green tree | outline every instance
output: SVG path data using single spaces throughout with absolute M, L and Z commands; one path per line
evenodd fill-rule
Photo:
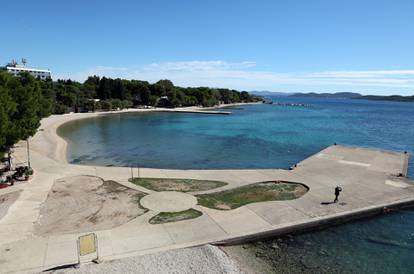
M 0 127 L 0 150 L 4 152 L 6 150 L 18 141 L 22 139 L 27 139 L 28 137 L 33 135 L 40 124 L 40 118 L 48 112 L 42 109 L 47 102 L 43 101 L 47 98 L 43 96 L 39 81 L 27 73 L 23 73 L 16 77 L 10 75 L 6 72 L 0 72 L 0 103 L 0 120 L 2 125 Z
M 149 98 L 148 105 L 152 106 L 156 106 L 158 102 L 158 97 L 153 95 L 152 94 Z
M 110 79 L 104 77 L 100 80 L 99 85 L 97 91 L 98 98 L 102 100 L 110 99 L 111 97 L 111 86 Z
M 5 153 L 11 142 L 7 138 L 10 131 L 13 130 L 13 125 L 9 119 L 16 110 L 16 104 L 10 95 L 9 91 L 6 87 L 6 82 L 8 81 L 6 73 L 0 73 L 0 152 Z

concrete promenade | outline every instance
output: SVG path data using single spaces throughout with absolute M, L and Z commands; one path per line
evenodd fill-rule
M 407 172 L 408 154 L 348 147 L 338 145 L 329 147 L 297 164 L 293 170 L 268 169 L 262 170 L 168 170 L 141 168 L 132 170 L 134 176 L 162 178 L 184 178 L 218 180 L 229 183 L 224 187 L 203 192 L 214 192 L 261 181 L 282 180 L 303 183 L 309 187 L 309 192 L 297 200 L 255 203 L 232 210 L 222 211 L 202 207 L 190 201 L 195 193 L 189 193 L 189 203 L 181 201 L 187 198 L 177 194 L 172 197 L 171 208 L 187 206 L 195 208 L 204 214 L 200 217 L 195 219 L 156 225 L 149 224 L 148 220 L 158 213 L 155 208 L 125 224 L 108 230 L 94 231 L 98 235 L 100 258 L 106 260 L 210 243 L 232 243 L 267 235 L 287 232 L 303 228 L 315 226 L 329 221 L 353 218 L 378 211 L 385 207 L 414 203 L 414 183 L 403 176 Z M 42 121 L 41 130 L 31 139 L 31 154 L 35 177 L 29 182 L 0 190 L 0 195 L 16 191 L 22 191 L 0 222 L 0 273 L 15 272 L 30 273 L 58 266 L 77 262 L 77 237 L 86 233 L 39 236 L 34 235 L 34 228 L 39 219 L 40 209 L 56 179 L 77 175 L 91 175 L 98 176 L 106 180 L 113 180 L 132 188 L 149 193 L 153 192 L 127 182 L 131 176 L 131 168 L 86 166 L 68 164 L 65 157 L 66 143 L 56 135 L 56 128 L 63 123 L 72 120 L 92 116 L 94 114 L 76 114 L 50 117 Z M 26 161 L 26 150 L 25 143 L 21 143 L 14 153 L 18 161 Z M 333 192 L 336 185 L 343 187 L 339 204 L 320 204 L 333 201 Z M 174 203 L 174 197 L 178 197 L 177 204 Z

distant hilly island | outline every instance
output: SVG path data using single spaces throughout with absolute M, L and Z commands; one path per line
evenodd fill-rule
M 298 97 L 304 97 L 325 98 L 348 99 L 361 99 L 372 100 L 391 101 L 414 102 L 414 95 L 409 96 L 393 95 L 386 96 L 372 95 L 363 95 L 359 93 L 349 92 L 324 93 L 317 93 L 313 92 L 307 93 L 287 93 L 281 92 L 259 91 L 252 91 L 253 94 L 261 96 L 275 96 Z
M 313 92 L 309 93 L 295 93 L 288 96 L 295 97 L 311 97 L 330 98 L 337 98 L 342 99 L 340 98 L 346 99 L 353 98 L 357 98 L 362 96 L 362 94 L 349 92 L 345 92 L 329 93 L 316 93 Z
M 251 94 L 262 96 L 289 96 L 294 94 L 296 93 L 280 92 L 263 91 L 250 91 Z

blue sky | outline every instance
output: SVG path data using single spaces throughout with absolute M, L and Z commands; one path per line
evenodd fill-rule
M 122 1 L 30 1 L 4 1 L 0 13 L 1 36 L 0 51 L 0 64 L 4 64 L 13 59 L 28 58 L 28 66 L 51 69 L 55 78 L 69 78 L 81 80 L 92 74 L 114 77 L 142 79 L 153 82 L 163 78 L 171 79 L 176 85 L 226 87 L 247 90 L 265 90 L 295 92 L 318 91 L 322 92 L 349 91 L 373 94 L 414 94 L 414 0 L 345 0 L 259 1 L 208 0 Z

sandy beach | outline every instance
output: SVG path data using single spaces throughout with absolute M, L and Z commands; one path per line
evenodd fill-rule
M 91 118 L 106 115 L 126 113 L 162 112 L 192 113 L 198 113 L 203 114 L 211 112 L 212 110 L 256 104 L 261 104 L 261 102 L 256 103 L 242 103 L 224 104 L 212 107 L 193 107 L 171 108 L 134 108 L 115 111 L 107 111 L 88 113 L 74 113 L 58 115 L 53 115 L 48 118 L 42 120 L 38 131 L 39 139 L 43 139 L 44 142 L 48 142 L 48 146 L 54 148 L 47 151 L 42 151 L 40 152 L 45 153 L 51 158 L 62 163 L 68 163 L 67 158 L 67 148 L 68 144 L 65 139 L 60 136 L 57 131 L 60 126 L 68 122 L 83 119 Z M 42 132 L 46 129 L 46 132 Z

